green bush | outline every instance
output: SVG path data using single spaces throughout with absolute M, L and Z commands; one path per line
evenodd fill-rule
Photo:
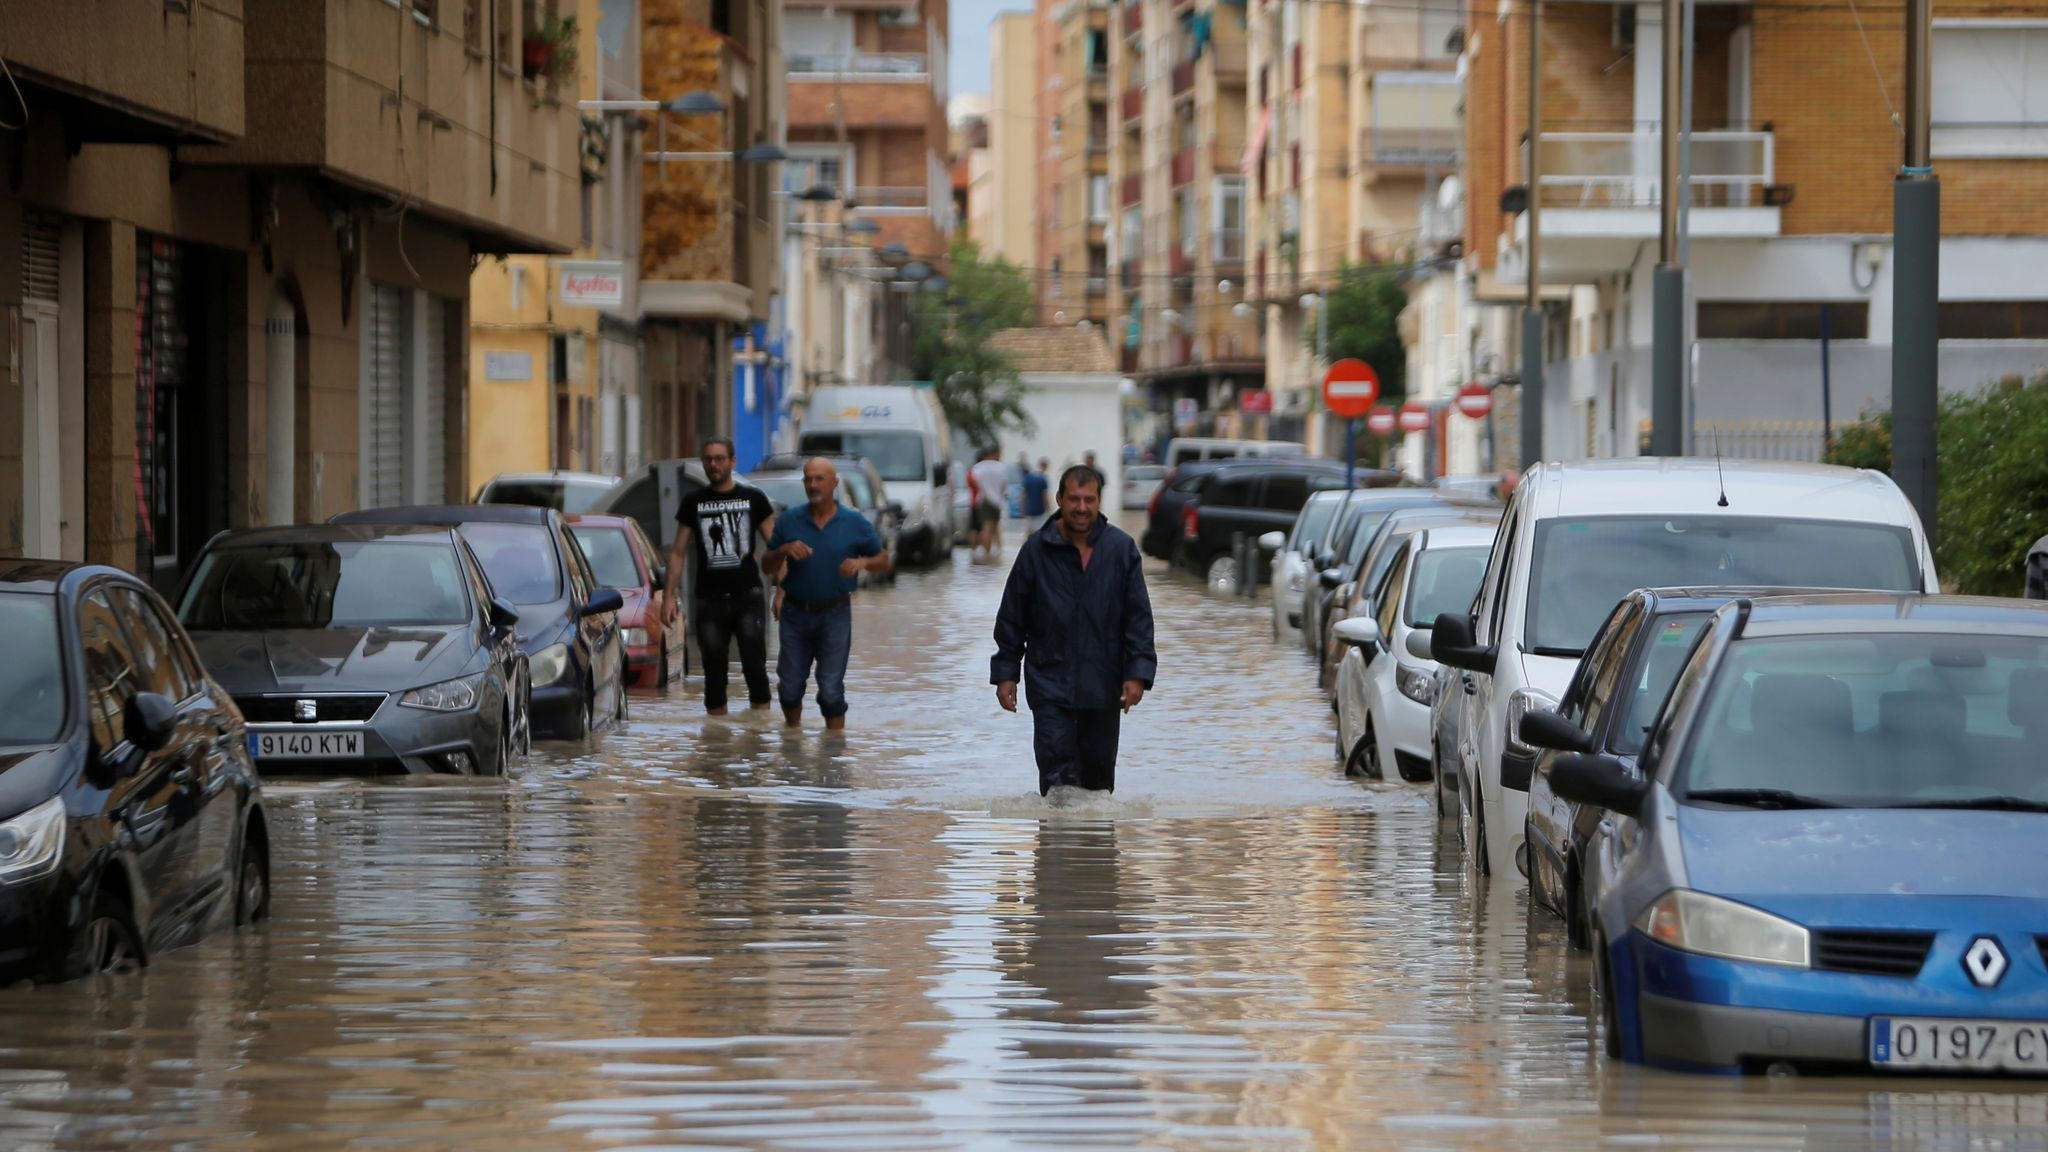
M 2015 376 L 1987 386 L 1974 394 L 1947 394 L 1941 401 L 1937 451 L 1936 561 L 1945 586 L 1957 592 L 2016 597 L 2023 588 L 2025 556 L 2034 542 L 2048 532 L 2048 372 L 2025 383 Z M 1873 410 L 1839 432 L 1824 458 L 1829 463 L 1889 471 L 1891 462 L 1891 413 Z

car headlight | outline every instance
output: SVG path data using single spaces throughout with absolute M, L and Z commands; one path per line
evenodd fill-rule
M 472 675 L 417 688 L 403 694 L 399 702 L 401 706 L 441 712 L 451 712 L 471 709 L 477 704 L 485 673 Z
M 1511 694 L 1507 702 L 1506 717 L 1507 749 L 1510 754 L 1521 757 L 1532 758 L 1539 754 L 1536 748 L 1523 742 L 1519 735 L 1523 716 L 1529 712 L 1554 707 L 1556 700 L 1544 693 L 1531 689 L 1520 689 Z
M 1744 904 L 1689 889 L 1671 889 L 1642 911 L 1633 926 L 1646 937 L 1673 948 L 1723 959 L 1803 967 L 1810 966 L 1810 933 L 1803 926 Z
M 1425 706 L 1432 705 L 1434 698 L 1434 677 L 1429 672 L 1403 664 L 1396 664 L 1396 689 L 1408 699 Z
M 638 627 L 624 629 L 625 643 L 630 646 L 641 647 L 647 646 L 650 642 L 650 635 L 647 629 Z
M 570 653 L 567 644 L 554 644 L 531 657 L 529 664 L 530 682 L 537 685 L 549 685 L 560 679 L 568 669 Z
M 67 821 L 67 812 L 61 797 L 54 797 L 0 824 L 0 882 L 14 882 L 32 879 L 54 870 L 60 858 Z

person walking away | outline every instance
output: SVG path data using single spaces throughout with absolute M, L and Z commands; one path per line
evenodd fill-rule
M 1156 669 L 1152 613 L 1138 549 L 1130 536 L 1110 523 L 1100 510 L 1103 477 L 1084 465 L 1063 472 L 1056 494 L 1057 514 L 1023 543 L 1010 573 L 996 621 L 991 676 L 1001 708 L 1015 712 L 1020 678 L 1024 683 L 1034 726 L 1033 746 L 1042 797 L 1059 785 L 1106 792 L 1114 789 L 1121 714 L 1138 705 L 1153 685 Z
M 703 444 L 700 459 L 710 484 L 682 498 L 676 517 L 678 526 L 665 581 L 664 624 L 673 624 L 679 613 L 678 589 L 687 559 L 693 551 L 698 565 L 692 608 L 699 647 L 704 658 L 704 701 L 708 715 L 727 714 L 730 645 L 736 638 L 751 709 L 760 710 L 770 706 L 771 694 L 766 665 L 766 605 L 760 569 L 755 556 L 755 542 L 773 531 L 774 507 L 762 491 L 735 483 L 733 441 L 714 437 Z
M 1022 492 L 1020 500 L 1021 510 L 1027 530 L 1034 530 L 1041 526 L 1042 518 L 1046 515 L 1050 482 L 1046 473 L 1049 468 L 1049 461 L 1041 460 L 1037 470 L 1033 470 L 1026 460 L 1023 465 Z
M 2027 554 L 2025 566 L 2023 596 L 2028 599 L 2048 600 L 2048 535 L 2035 542 Z
M 851 597 L 862 569 L 877 575 L 887 571 L 892 561 L 868 519 L 836 501 L 838 479 L 831 461 L 815 457 L 803 465 L 803 484 L 808 503 L 804 510 L 792 509 L 777 520 L 762 563 L 770 576 L 780 576 L 784 597 L 779 619 L 779 695 L 787 727 L 800 725 L 803 696 L 815 665 L 818 705 L 830 731 L 844 729 L 846 712 L 845 677 L 851 648 Z
M 970 471 L 970 480 L 975 492 L 971 523 L 973 544 L 978 559 L 991 562 L 1000 554 L 1002 522 L 1006 500 L 1007 473 L 995 449 L 984 449 Z

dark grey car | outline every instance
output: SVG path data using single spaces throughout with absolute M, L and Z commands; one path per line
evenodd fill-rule
M 518 610 L 495 593 L 469 545 L 451 528 L 407 525 L 328 525 L 233 531 L 216 536 L 201 552 L 178 600 L 178 613 L 209 673 L 234 697 L 246 720 L 252 749 L 263 772 L 300 768 L 323 772 L 498 774 L 530 745 L 528 661 L 515 633 Z

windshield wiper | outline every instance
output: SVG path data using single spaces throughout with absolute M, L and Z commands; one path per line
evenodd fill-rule
M 2036 801 L 2020 797 L 1999 795 L 1970 798 L 1917 801 L 1884 806 L 1889 808 L 1906 809 L 2000 810 L 2022 812 L 2048 812 L 2048 802 Z
M 1575 659 L 1584 658 L 1584 649 L 1549 646 L 1537 646 L 1525 649 L 1528 654 L 1542 656 Z
M 1834 801 L 1781 789 L 1761 788 L 1725 788 L 1689 791 L 1685 797 L 1686 802 L 1701 801 L 1774 809 L 1806 809 L 1839 808 L 1845 806 Z

